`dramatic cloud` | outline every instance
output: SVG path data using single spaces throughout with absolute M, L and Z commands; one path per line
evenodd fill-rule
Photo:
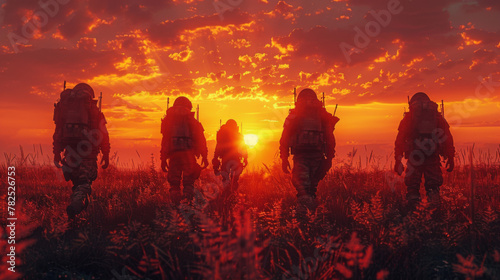
M 13 112 L 23 112 L 22 116 L 5 125 L 8 129 L 0 135 L 0 145 L 7 147 L 17 142 L 29 142 L 28 132 L 36 132 L 36 141 L 48 142 L 52 128 L 52 109 L 66 79 L 70 87 L 80 82 L 88 82 L 99 92 L 103 92 L 103 110 L 107 114 L 111 131 L 119 146 L 131 145 L 124 139 L 141 139 L 149 145 L 156 145 L 159 137 L 158 124 L 166 109 L 167 100 L 173 101 L 179 95 L 189 96 L 195 104 L 200 104 L 207 137 L 213 137 L 221 119 L 238 118 L 251 133 L 267 133 L 264 138 L 275 141 L 287 112 L 293 104 L 293 88 L 311 88 L 325 95 L 326 107 L 331 109 L 337 104 L 346 129 L 339 128 L 339 143 L 363 143 L 364 139 L 373 139 L 365 133 L 372 127 L 380 127 L 379 135 L 372 141 L 391 142 L 392 128 L 399 121 L 407 96 L 423 90 L 437 100 L 443 99 L 450 104 L 450 118 L 459 116 L 461 123 L 455 122 L 454 127 L 483 127 L 490 139 L 499 134 L 491 131 L 496 124 L 500 83 L 500 2 L 487 0 L 462 1 L 458 0 L 343 0 L 227 1 L 173 0 L 169 1 L 109 0 L 5 0 L 0 5 L 0 82 L 2 86 L 1 120 L 12 119 Z M 482 106 L 472 107 L 470 100 L 478 100 Z

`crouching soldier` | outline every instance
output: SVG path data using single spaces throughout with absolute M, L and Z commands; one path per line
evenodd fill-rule
M 288 159 L 290 152 L 293 156 L 292 183 L 297 191 L 297 196 L 299 205 L 298 210 L 304 212 L 306 208 L 310 210 L 314 210 L 316 206 L 316 192 L 318 184 L 325 176 L 332 165 L 332 160 L 335 155 L 335 139 L 333 134 L 335 126 L 339 119 L 326 111 L 321 102 L 314 91 L 310 89 L 304 89 L 299 93 L 295 107 L 290 112 L 284 123 L 284 127 L 280 141 L 280 157 L 282 161 L 282 169 L 285 173 L 289 173 L 290 165 Z
M 454 169 L 454 161 L 455 151 L 453 138 L 450 132 L 449 125 L 442 115 L 438 110 L 438 106 L 435 102 L 431 101 L 425 93 L 419 92 L 414 95 L 409 102 L 409 112 L 406 113 L 398 128 L 399 131 L 395 143 L 395 163 L 394 170 L 400 175 L 404 172 L 404 167 L 401 161 L 403 157 L 407 160 L 407 166 L 404 181 L 407 188 L 407 192 L 406 196 L 409 210 L 414 210 L 420 199 L 420 187 L 423 175 L 425 179 L 425 188 L 428 200 L 431 204 L 431 206 L 436 207 L 440 205 L 440 195 L 439 191 L 440 187 L 443 183 L 443 178 L 441 168 L 440 155 L 446 160 L 446 166 L 448 173 Z
M 53 143 L 54 163 L 58 168 L 62 168 L 64 177 L 66 181 L 72 180 L 73 185 L 70 205 L 66 209 L 69 220 L 73 218 L 87 208 L 91 191 L 91 184 L 97 177 L 97 155 L 102 151 L 102 158 L 101 162 L 103 170 L 107 168 L 109 164 L 110 143 L 106 125 L 105 117 L 98 107 L 95 98 L 94 91 L 88 84 L 80 83 L 72 89 L 66 89 L 61 93 L 59 102 L 55 104 L 54 117 L 54 121 L 56 126 L 53 138 Z M 64 157 L 60 158 L 63 151 Z
M 183 198 L 191 202 L 194 196 L 194 183 L 199 177 L 202 169 L 208 166 L 207 156 L 208 152 L 203 128 L 200 122 L 195 119 L 194 112 L 191 112 L 193 106 L 187 97 L 178 97 L 175 101 L 173 106 L 167 110 L 166 116 L 162 121 L 161 128 L 161 132 L 163 136 L 161 144 L 161 167 L 164 172 L 168 171 L 167 180 L 170 185 L 170 193 L 172 203 L 177 206 Z M 198 165 L 197 160 L 201 155 L 202 159 L 202 166 Z M 181 180 L 183 185 L 183 196 L 181 193 Z

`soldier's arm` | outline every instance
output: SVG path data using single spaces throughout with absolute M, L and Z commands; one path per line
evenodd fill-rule
M 110 140 L 106 125 L 107 123 L 103 113 L 101 111 L 100 113 L 100 126 L 99 130 L 100 130 L 102 136 L 102 140 L 100 145 L 100 149 L 103 155 L 109 155 L 110 151 Z
M 395 149 L 394 151 L 395 159 L 399 161 L 402 159 L 404 154 L 406 145 L 406 141 L 408 137 L 408 132 L 407 134 L 409 124 L 408 121 L 409 118 L 406 115 L 401 121 L 398 128 L 398 133 L 395 142 Z
M 59 123 L 59 113 L 58 104 L 54 109 L 54 114 L 53 119 L 55 123 L 56 126 L 55 131 L 53 135 L 53 153 L 56 154 L 60 154 L 64 149 L 62 141 L 62 128 L 60 124 Z
M 248 157 L 248 153 L 246 145 L 244 141 L 244 137 L 240 132 L 239 135 L 239 145 L 240 151 L 239 151 L 241 155 L 244 159 L 247 159 Z
M 222 156 L 220 156 L 220 150 L 219 145 L 217 142 L 216 147 L 214 153 L 214 154 L 213 158 L 216 159 Z
M 221 156 L 220 138 L 220 130 L 219 130 L 216 135 L 216 145 L 214 153 L 214 159 L 216 159 L 223 156 Z
M 328 113 L 327 112 L 326 118 L 327 122 L 326 123 L 326 153 L 326 157 L 329 159 L 333 159 L 335 156 L 336 140 L 334 134 L 335 126 L 336 124 L 339 120 L 339 118 Z
M 165 124 L 167 118 L 166 116 L 163 120 L 162 118 L 161 127 L 161 131 L 162 137 L 161 144 L 160 157 L 161 161 L 165 161 L 168 157 L 168 148 L 169 150 L 168 144 L 169 146 L 168 140 L 167 133 L 168 135 L 167 127 Z
M 202 157 L 203 158 L 207 158 L 208 156 L 208 150 L 205 136 L 204 135 L 204 129 L 201 123 L 198 122 L 196 123 L 197 129 L 196 128 L 197 134 L 197 146 L 198 152 Z
M 280 148 L 279 146 L 280 154 L 280 158 L 283 159 L 288 159 L 289 153 L 291 135 L 292 131 L 293 115 L 289 115 L 286 119 L 284 125 L 283 131 L 280 140 Z

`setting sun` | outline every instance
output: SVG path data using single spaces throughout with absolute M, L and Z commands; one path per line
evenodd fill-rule
M 241 279 L 322 278 L 382 279 L 500 279 L 500 267 L 500 0 L 335 0 L 313 1 L 285 0 L 172 0 L 168 1 L 66 0 L 0 0 L 0 197 L 2 225 L 0 229 L 0 279 L 110 279 Z
M 244 141 L 247 146 L 251 147 L 255 146 L 258 142 L 258 136 L 254 134 L 245 134 L 244 137 Z

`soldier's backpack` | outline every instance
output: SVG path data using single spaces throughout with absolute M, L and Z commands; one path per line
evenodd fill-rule
M 239 151 L 241 139 L 240 139 L 238 131 L 232 131 L 227 125 L 223 125 L 218 132 L 216 137 L 219 156 L 224 157 L 230 154 L 237 154 Z
M 438 127 L 438 118 L 439 114 L 438 110 L 438 106 L 435 102 L 428 100 L 418 100 L 411 103 L 409 107 L 411 115 L 411 121 L 414 139 L 432 139 Z
M 162 122 L 162 126 L 161 131 L 164 137 L 168 138 L 167 142 L 168 148 L 169 153 L 178 151 L 182 151 L 189 150 L 194 148 L 194 144 L 192 126 L 191 124 L 194 119 L 193 113 L 187 109 L 182 107 L 173 107 L 167 110 L 167 114 Z
M 325 141 L 324 128 L 322 122 L 321 113 L 318 109 L 318 111 L 302 115 L 297 117 L 295 123 L 295 127 L 294 131 L 295 137 L 292 137 L 291 150 L 292 154 L 295 154 L 297 152 L 324 152 L 325 145 Z
M 87 91 L 67 89 L 61 93 L 60 100 L 57 104 L 55 118 L 56 124 L 61 126 L 61 137 L 63 142 L 68 143 L 86 139 L 90 130 L 94 128 L 95 124 L 97 123 L 98 113 L 97 103 Z

